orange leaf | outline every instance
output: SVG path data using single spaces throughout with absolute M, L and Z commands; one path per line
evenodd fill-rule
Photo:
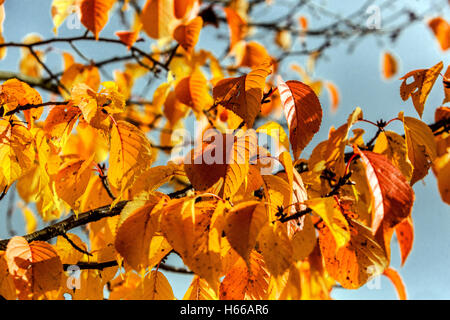
M 244 67 L 255 68 L 262 64 L 267 60 L 271 60 L 271 59 L 267 50 L 263 45 L 257 42 L 253 41 L 251 42 L 245 43 L 245 46 L 241 56 L 238 49 L 238 56 L 237 58 L 238 62 L 238 66 Z
M 367 179 L 373 195 L 372 227 L 372 232 L 375 234 L 381 224 L 382 220 L 388 222 L 388 227 L 393 227 L 399 223 L 405 218 L 410 215 L 415 196 L 413 191 L 406 179 L 401 173 L 398 168 L 393 165 L 384 155 L 377 154 L 370 151 L 362 151 L 356 146 L 354 146 L 354 152 L 360 156 L 365 167 Z
M 413 222 L 411 216 L 409 216 L 401 222 L 395 227 L 395 230 L 397 238 L 401 253 L 401 262 L 403 266 L 413 246 L 414 232 Z
M 116 0 L 82 0 L 80 5 L 81 15 L 81 21 L 84 26 L 93 33 L 96 39 L 98 40 L 99 34 L 104 27 L 108 21 L 108 15 L 110 10 L 114 4 Z
M 298 158 L 301 152 L 311 140 L 315 134 L 319 131 L 322 118 L 322 110 L 319 99 L 311 88 L 307 85 L 299 81 L 292 80 L 285 83 L 280 77 L 278 80 L 278 88 L 289 130 L 289 136 L 294 155 L 294 159 Z
M 357 289 L 366 283 L 372 276 L 376 276 L 381 274 L 388 264 L 388 259 L 385 251 L 381 245 L 376 241 L 370 229 L 354 220 L 350 220 L 349 224 L 351 232 L 351 240 L 344 246 L 337 249 L 335 240 L 329 228 L 325 226 L 319 230 L 319 238 L 320 250 L 323 256 L 326 269 L 330 276 L 340 283 L 345 289 Z
M 156 39 L 167 37 L 172 35 L 172 23 L 174 19 L 174 4 L 173 0 L 147 0 L 146 4 L 142 10 L 140 18 L 144 30 L 151 38 Z
M 399 79 L 403 81 L 400 87 L 400 95 L 403 101 L 405 101 L 411 96 L 414 106 L 420 117 L 422 117 L 423 112 L 425 103 L 432 88 L 439 74 L 443 67 L 442 61 L 429 69 L 425 69 L 415 70 L 408 73 Z M 407 85 L 407 81 L 411 76 L 415 80 Z
M 382 57 L 382 72 L 385 79 L 389 79 L 391 78 L 397 73 L 398 69 L 398 65 L 396 60 L 392 54 L 388 52 L 385 52 Z
M 258 300 L 265 299 L 268 287 L 269 275 L 266 269 L 261 255 L 255 251 L 252 251 L 249 261 L 249 268 L 246 264 L 243 259 L 238 259 L 231 269 L 226 275 L 221 284 L 219 290 L 219 296 L 221 300 L 238 300 L 249 299 Z
M 401 277 L 398 272 L 394 269 L 390 267 L 389 267 L 384 270 L 383 275 L 390 279 L 394 286 L 396 290 L 399 300 L 407 300 L 407 297 L 406 288 Z
M 445 51 L 450 48 L 450 24 L 444 19 L 440 17 L 437 17 L 432 19 L 428 22 L 428 26 L 430 27 L 439 43 L 440 47 L 443 51 Z
M 198 41 L 200 32 L 202 28 L 203 24 L 203 19 L 199 16 L 195 18 L 184 24 L 181 24 L 175 28 L 173 35 L 174 39 L 190 54 Z
M 194 0 L 174 0 L 174 16 L 178 19 L 182 19 L 186 14 L 192 7 L 194 3 Z
M 224 8 L 228 25 L 229 26 L 230 36 L 230 49 L 232 49 L 236 43 L 237 43 L 243 39 L 246 33 L 246 26 L 247 24 L 235 10 L 231 8 Z
M 115 35 L 119 37 L 119 38 L 123 43 L 127 45 L 128 50 L 130 50 L 130 49 L 136 41 L 139 34 L 139 29 L 137 29 L 133 31 L 119 31 L 115 32 Z
M 36 241 L 28 243 L 24 237 L 14 236 L 8 243 L 5 255 L 9 271 L 13 278 L 16 288 L 18 291 L 19 298 L 34 298 L 46 292 L 53 290 L 58 289 L 61 283 L 62 270 L 63 270 L 60 258 L 50 244 L 40 241 Z
M 268 65 L 270 64 L 266 63 L 251 71 L 249 74 L 235 78 L 227 78 L 219 81 L 213 89 L 213 93 L 214 101 L 237 114 L 247 123 L 248 128 L 254 127 L 253 126 L 254 121 L 261 109 L 261 100 L 263 96 L 263 92 L 265 85 L 265 79 L 271 72 Z
M 447 68 L 446 72 L 443 77 L 443 81 L 444 91 L 445 97 L 442 103 L 450 102 L 450 64 Z
M 229 242 L 233 249 L 248 263 L 250 253 L 255 246 L 260 229 L 268 222 L 268 216 L 267 216 L 264 204 L 257 201 L 249 201 L 247 202 L 240 203 L 235 206 L 227 213 L 224 231 Z
M 325 86 L 327 89 L 330 97 L 331 107 L 332 112 L 336 112 L 340 101 L 340 97 L 338 89 L 335 84 L 329 81 L 328 80 L 325 84 Z
M 192 107 L 195 112 L 201 113 L 204 108 L 208 106 L 212 105 L 213 102 L 209 92 L 206 79 L 202 72 L 197 68 L 191 75 L 181 79 L 175 88 L 175 94 L 177 99 L 184 104 Z

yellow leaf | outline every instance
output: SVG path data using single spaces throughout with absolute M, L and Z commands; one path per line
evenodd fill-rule
M 405 101 L 410 97 L 411 97 L 415 108 L 421 118 L 423 113 L 425 103 L 432 88 L 443 67 L 443 63 L 442 61 L 437 64 L 429 69 L 425 69 L 415 70 L 408 73 L 399 79 L 403 81 L 400 87 L 400 95 L 403 101 Z M 414 81 L 407 84 L 407 80 L 411 77 L 414 77 Z
M 53 30 L 56 35 L 58 30 L 60 26 L 69 15 L 76 13 L 76 4 L 80 1 L 78 0 L 53 0 L 51 8 L 51 14 L 53 22 L 54 27 Z
M 393 77 L 397 73 L 398 69 L 398 65 L 397 61 L 394 56 L 390 53 L 389 52 L 385 52 L 382 57 L 382 72 L 383 76 L 385 79 L 389 79 Z
M 130 298 L 132 300 L 174 300 L 175 298 L 170 284 L 165 276 L 160 271 L 153 270 L 144 278 L 134 291 Z
M 428 21 L 428 25 L 433 32 L 439 44 L 442 51 L 445 51 L 450 48 L 450 25 L 444 18 L 440 17 L 436 17 Z
M 410 181 L 412 176 L 413 168 L 410 160 L 408 159 L 406 142 L 404 138 L 398 134 L 392 131 L 387 131 L 385 130 L 379 134 L 374 147 L 373 152 L 386 155 L 389 160 L 397 167 L 398 167 L 407 180 Z
M 284 147 L 286 151 L 289 151 L 289 139 L 286 133 L 283 128 L 279 123 L 271 121 L 268 121 L 263 125 L 259 127 L 256 131 L 258 133 L 263 133 L 275 139 L 280 145 Z
M 25 230 L 26 234 L 29 234 L 35 231 L 37 227 L 38 223 L 37 219 L 34 213 L 28 206 L 20 205 L 23 215 L 25 222 Z
M 338 249 L 346 245 L 350 238 L 349 226 L 338 205 L 333 197 L 326 198 L 317 198 L 308 200 L 305 202 L 308 207 L 312 209 L 314 213 L 321 217 L 330 230 L 336 242 Z
M 278 223 L 274 224 L 268 224 L 260 231 L 258 239 L 259 247 L 263 256 L 266 267 L 273 277 L 281 277 L 293 262 L 293 250 L 292 245 L 287 235 L 286 229 Z
M 75 250 L 71 243 L 69 243 L 63 236 L 58 236 L 56 241 L 56 245 L 54 247 L 60 258 L 63 264 L 67 264 L 74 265 L 81 261 L 83 257 L 83 253 L 77 250 Z M 87 247 L 81 239 L 76 234 L 66 233 L 67 237 L 80 248 L 87 251 Z
M 205 280 L 196 275 L 195 275 L 192 281 L 183 298 L 183 300 L 216 300 L 218 299 L 216 294 L 214 291 L 208 284 Z
M 414 168 L 410 183 L 411 185 L 425 177 L 432 162 L 436 157 L 436 144 L 434 136 L 430 128 L 423 122 L 417 119 L 410 117 L 404 117 L 402 111 L 398 117 L 403 121 L 404 125 L 405 137 L 408 153 L 408 157 Z
M 118 121 L 117 124 L 113 126 L 111 134 L 111 146 L 109 163 L 108 177 L 110 184 L 123 192 L 125 188 L 130 187 L 140 173 L 151 165 L 152 160 L 151 151 L 151 145 L 149 141 L 141 131 L 133 125 L 123 121 Z
M 21 124 L 0 119 L 0 161 L 1 167 L 0 171 L 2 171 L 6 184 L 10 185 L 24 174 L 31 168 L 35 158 L 35 152 L 33 144 L 33 138 L 29 130 Z

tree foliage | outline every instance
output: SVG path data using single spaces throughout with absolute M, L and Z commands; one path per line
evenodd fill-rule
M 352 31 L 377 35 L 381 32 L 351 21 L 338 20 L 333 28 L 311 29 L 307 18 L 297 11 L 310 1 L 299 1 L 288 14 L 276 22 L 257 22 L 252 15 L 256 7 L 270 5 L 261 1 L 150 0 L 146 1 L 86 0 L 67 1 L 53 0 L 51 10 L 55 34 L 70 14 L 68 7 L 77 9 L 86 32 L 81 36 L 44 39 L 34 34 L 20 42 L 7 42 L 1 36 L 0 55 L 14 47 L 22 48 L 18 73 L 1 73 L 5 80 L 0 86 L 0 199 L 16 192 L 21 199 L 28 234 L 0 241 L 0 296 L 9 299 L 64 299 L 68 293 L 75 299 L 102 299 L 106 291 L 109 299 L 174 299 L 173 291 L 162 270 L 193 274 L 192 282 L 183 299 L 329 299 L 332 289 L 337 286 L 356 290 L 377 275 L 389 277 L 402 300 L 407 294 L 399 273 L 390 266 L 392 236 L 396 233 L 403 265 L 413 248 L 414 230 L 411 214 L 415 198 L 413 185 L 433 171 L 443 202 L 450 204 L 449 180 L 450 164 L 449 126 L 450 66 L 443 75 L 444 63 L 437 61 L 403 75 L 398 83 L 400 97 L 416 110 L 419 117 L 407 117 L 401 112 L 387 121 L 368 121 L 359 106 L 348 117 L 347 122 L 329 130 L 328 138 L 314 146 L 308 159 L 303 151 L 321 128 L 324 109 L 319 98 L 328 91 L 332 111 L 337 112 L 340 100 L 339 86 L 325 79 L 312 79 L 314 64 L 336 39 L 344 41 Z M 225 63 L 213 50 L 197 49 L 201 33 L 224 27 L 228 35 L 225 56 L 234 58 Z M 126 54 L 98 61 L 88 59 L 76 45 L 81 41 L 117 45 Z M 62 51 L 63 70 L 59 73 L 47 67 L 45 47 L 68 42 L 76 55 Z M 291 65 L 301 78 L 284 81 L 279 71 L 286 56 L 308 55 L 309 66 Z M 438 16 L 427 23 L 443 51 L 448 49 L 449 29 L 447 21 Z M 442 90 L 443 106 L 435 106 L 435 123 L 427 124 L 421 120 L 431 89 Z M 281 54 L 272 56 L 267 48 L 252 37 L 255 30 L 271 31 Z M 382 52 L 382 76 L 388 80 L 398 74 L 397 59 L 391 52 Z M 128 30 L 115 30 L 115 37 L 104 37 L 103 30 L 110 19 L 119 17 Z M 136 93 L 139 81 L 146 78 L 160 80 L 153 91 L 144 85 L 144 96 Z M 111 79 L 103 74 L 103 66 L 124 61 Z M 165 260 L 170 254 L 180 256 L 186 268 L 170 266 Z M 361 122 L 377 127 L 372 139 L 364 139 Z M 193 121 L 196 132 L 188 139 L 179 132 Z M 394 41 L 406 26 L 401 23 L 388 30 Z M 315 37 L 325 42 L 314 50 L 305 44 Z M 387 129 L 396 120 L 405 128 L 398 133 Z M 72 287 L 74 266 L 82 270 Z M 82 226 L 85 237 L 69 232 Z M 296 40 L 303 43 L 301 51 L 292 49 Z M 128 22 L 127 10 L 133 11 L 133 24 Z M 410 23 L 420 19 L 409 11 Z M 269 146 L 261 143 L 262 136 L 270 140 Z M 152 38 L 151 47 L 140 44 Z M 354 16 L 367 9 L 363 5 Z M 37 231 L 38 222 L 45 226 Z

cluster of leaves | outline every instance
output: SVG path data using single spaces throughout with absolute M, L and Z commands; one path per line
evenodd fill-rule
M 55 221 L 72 212 L 70 217 L 36 232 L 30 226 L 29 235 L 0 241 L 0 295 L 8 299 L 63 299 L 67 293 L 74 299 L 103 299 L 106 285 L 109 299 L 175 299 L 170 284 L 160 270 L 167 254 L 178 254 L 194 276 L 184 299 L 328 299 L 335 285 L 351 289 L 359 288 L 373 277 L 384 274 L 393 281 L 402 299 L 406 295 L 399 274 L 390 267 L 390 242 L 395 231 L 400 247 L 403 264 L 412 248 L 414 230 L 411 214 L 415 196 L 411 186 L 426 176 L 432 166 L 443 201 L 450 203 L 449 181 L 450 151 L 448 124 L 450 109 L 444 105 L 436 109 L 436 123 L 432 128 L 419 119 L 400 114 L 391 121 L 374 123 L 364 119 L 362 109 L 356 108 L 342 126 L 330 130 L 328 139 L 318 143 L 307 160 L 299 157 L 319 130 L 322 120 L 322 107 L 318 97 L 322 83 L 311 80 L 301 68 L 297 67 L 304 81 L 284 81 L 277 74 L 276 62 L 261 44 L 245 41 L 246 29 L 245 9 L 239 8 L 234 0 L 224 11 L 230 30 L 230 53 L 235 56 L 236 65 L 226 71 L 211 51 L 194 50 L 202 26 L 210 22 L 196 0 L 148 0 L 136 20 L 134 30 L 117 32 L 119 39 L 132 51 L 141 31 L 154 39 L 171 39 L 160 43 L 160 51 L 171 53 L 168 61 L 160 63 L 160 53 L 146 57 L 116 73 L 115 81 L 102 82 L 97 66 L 78 64 L 68 53 L 64 54 L 65 69 L 58 84 L 62 101 L 43 102 L 41 95 L 27 83 L 16 79 L 7 80 L 0 87 L 0 188 L 3 197 L 14 184 L 23 201 L 34 204 L 43 222 Z M 79 5 L 83 25 L 98 39 L 115 1 L 108 0 L 54 1 L 51 9 L 56 29 L 67 16 L 67 5 Z M 411 99 L 421 118 L 427 97 L 443 68 L 442 62 L 428 69 L 412 71 L 403 77 L 399 92 L 403 100 Z M 201 125 L 200 142 L 185 156 L 159 166 L 152 166 L 161 151 L 171 150 L 177 143 L 171 132 L 179 127 L 191 111 Z M 135 80 L 159 65 L 169 69 L 168 79 L 155 90 L 152 102 L 129 103 Z M 25 75 L 39 77 L 43 67 L 37 52 L 25 49 L 20 68 Z M 255 120 L 281 109 L 286 119 L 288 133 L 278 123 L 268 121 L 253 131 Z M 366 143 L 363 138 L 363 131 L 352 126 L 367 121 L 378 127 L 377 135 Z M 276 154 L 259 145 L 257 135 L 268 134 L 280 144 Z M 69 287 L 70 273 L 65 272 L 70 264 L 82 267 L 79 286 Z M 158 147 L 149 140 L 148 134 L 165 118 Z M 450 102 L 449 68 L 442 80 L 445 97 L 443 104 Z M 393 120 L 403 122 L 404 135 L 385 129 Z M 85 224 L 88 241 L 66 231 Z M 202 140 L 202 133 L 213 127 L 218 133 L 212 139 Z M 167 194 L 161 192 L 160 186 L 171 186 L 177 191 Z M 337 89 L 328 85 L 337 105 Z M 308 26 L 304 18 L 298 21 L 304 30 Z M 251 69 L 236 76 L 236 68 Z M 219 160 L 213 163 L 203 161 L 211 156 Z M 28 222 L 34 215 L 25 209 Z M 56 244 L 45 242 L 56 237 Z M 29 38 L 31 44 L 42 40 Z

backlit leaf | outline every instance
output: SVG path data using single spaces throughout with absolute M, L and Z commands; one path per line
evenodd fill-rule
M 439 74 L 443 67 L 442 61 L 437 64 L 429 69 L 425 69 L 415 70 L 408 73 L 399 79 L 403 81 L 400 87 L 400 95 L 404 102 L 411 96 L 414 106 L 421 118 L 424 110 L 425 103 L 432 88 Z M 407 82 L 410 77 L 413 77 L 414 81 L 407 84 Z
M 450 48 L 450 25 L 444 18 L 440 17 L 436 17 L 428 21 L 428 25 L 431 29 L 435 36 L 440 46 L 441 50 L 445 51 Z
M 176 41 L 189 53 L 191 53 L 195 46 L 198 41 L 199 35 L 203 25 L 203 21 L 201 17 L 198 16 L 192 20 L 184 24 L 181 24 L 175 28 L 173 36 Z
M 371 229 L 374 234 L 380 226 L 382 221 L 386 221 L 389 226 L 393 227 L 399 223 L 405 218 L 410 215 L 415 197 L 414 192 L 404 176 L 401 173 L 398 168 L 393 165 L 384 155 L 380 155 L 369 151 L 361 151 L 358 147 L 354 146 L 355 153 L 359 155 L 365 167 L 366 171 L 367 180 L 370 186 L 373 198 L 373 205 Z
M 294 155 L 294 159 L 298 158 L 301 152 L 311 140 L 315 134 L 319 130 L 322 118 L 322 109 L 319 101 L 316 95 L 310 87 L 301 82 L 292 80 L 285 83 L 279 77 L 278 82 L 278 89 L 280 93 L 280 98 L 282 102 L 286 119 L 289 127 L 289 136 Z
M 80 6 L 81 14 L 81 22 L 87 29 L 93 33 L 97 40 L 101 31 L 105 26 L 108 21 L 108 14 L 115 2 L 115 0 L 81 0 Z
M 36 241 L 29 243 L 22 237 L 15 236 L 9 242 L 5 253 L 5 257 L 7 262 L 9 271 L 13 278 L 17 290 L 19 298 L 26 299 L 35 298 L 44 293 L 59 288 L 62 274 L 62 265 L 59 257 L 51 245 L 45 242 L 40 241 Z
M 383 272 L 383 275 L 387 277 L 391 281 L 395 288 L 398 296 L 399 300 L 407 300 L 407 297 L 406 288 L 401 277 L 397 271 L 391 267 L 387 267 Z

